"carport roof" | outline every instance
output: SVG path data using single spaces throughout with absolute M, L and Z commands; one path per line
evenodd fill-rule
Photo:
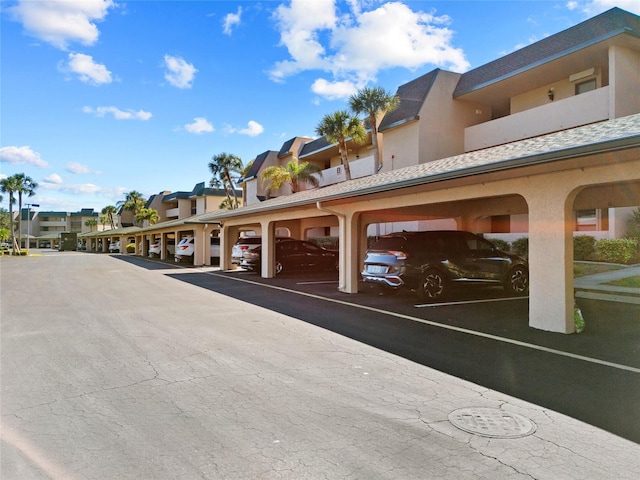
M 248 205 L 235 210 L 205 214 L 197 219 L 193 219 L 191 223 L 209 223 L 228 218 L 313 204 L 317 202 L 350 198 L 420 185 L 467 177 L 475 175 L 564 160 L 581 156 L 629 148 L 640 147 L 640 113 L 617 119 L 588 125 L 455 156 L 395 170 L 270 199 L 258 204 Z
M 120 228 L 116 229 L 112 229 L 99 232 L 86 232 L 78 234 L 78 237 L 105 237 L 125 235 L 137 233 L 141 230 L 140 227 L 132 226 L 130 227 Z

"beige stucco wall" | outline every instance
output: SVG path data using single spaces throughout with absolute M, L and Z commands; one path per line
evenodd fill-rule
M 619 46 L 612 46 L 609 50 L 609 72 L 611 80 L 611 85 L 616 87 L 610 93 L 611 97 L 610 102 L 610 118 L 616 118 L 625 116 L 640 112 L 640 52 L 635 51 Z
M 418 164 L 419 153 L 418 140 L 419 124 L 418 120 L 384 131 L 384 149 L 381 158 L 383 164 L 382 171 L 394 170 Z
M 464 153 L 464 132 L 465 128 L 489 117 L 490 113 L 482 104 L 455 100 L 451 100 L 461 74 L 445 71 L 440 71 L 435 80 L 420 111 L 419 156 L 419 164 L 459 154 Z

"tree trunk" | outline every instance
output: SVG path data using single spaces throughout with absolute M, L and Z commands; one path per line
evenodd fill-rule
M 381 165 L 379 147 L 377 132 L 376 117 L 372 114 L 369 119 L 371 131 L 372 142 L 374 158 L 374 174 L 377 174 L 379 172 Z
M 339 150 L 341 158 L 342 165 L 344 165 L 346 181 L 351 180 L 351 174 L 346 143 L 343 138 L 339 142 Z

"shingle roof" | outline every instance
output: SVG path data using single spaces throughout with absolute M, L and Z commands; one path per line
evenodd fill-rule
M 479 88 L 555 59 L 567 54 L 624 33 L 640 37 L 640 17 L 616 7 L 586 21 L 530 45 L 463 74 L 458 83 L 452 97 L 456 98 Z
M 273 198 L 259 204 L 249 205 L 236 210 L 213 213 L 199 220 L 207 221 L 298 206 L 312 204 L 316 202 L 347 198 L 457 178 L 520 167 L 539 163 L 556 161 L 575 155 L 585 155 L 599 149 L 606 151 L 612 148 L 640 148 L 640 114 L 580 127 L 446 158 L 408 167 L 292 194 Z
M 289 155 L 291 152 L 291 148 L 293 144 L 296 139 L 296 137 L 295 137 L 283 143 L 283 144 L 279 152 L 278 153 L 278 158 L 280 158 Z
M 401 86 L 397 89 L 396 95 L 400 98 L 400 102 L 397 108 L 386 114 L 380 123 L 377 131 L 382 131 L 406 122 L 417 119 L 425 99 L 438 75 L 442 70 L 436 69 L 411 81 Z
M 329 142 L 326 137 L 322 136 L 303 145 L 299 155 L 300 160 L 306 156 L 328 148 L 335 147 L 337 148 L 337 145 Z
M 255 158 L 251 167 L 245 176 L 242 180 L 247 179 L 256 178 L 264 163 L 268 157 L 270 153 L 275 153 L 272 151 L 266 151 L 259 155 Z

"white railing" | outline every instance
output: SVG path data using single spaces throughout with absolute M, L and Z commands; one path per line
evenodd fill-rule
M 524 139 L 600 121 L 609 120 L 609 85 L 592 91 L 564 99 L 554 101 L 548 104 L 470 127 L 465 129 L 465 151 L 472 151 Z
M 350 160 L 349 165 L 352 179 L 368 176 L 375 173 L 374 157 L 372 155 L 355 160 Z M 339 165 L 322 171 L 322 176 L 319 178 L 321 187 L 345 181 L 346 179 L 343 165 Z

